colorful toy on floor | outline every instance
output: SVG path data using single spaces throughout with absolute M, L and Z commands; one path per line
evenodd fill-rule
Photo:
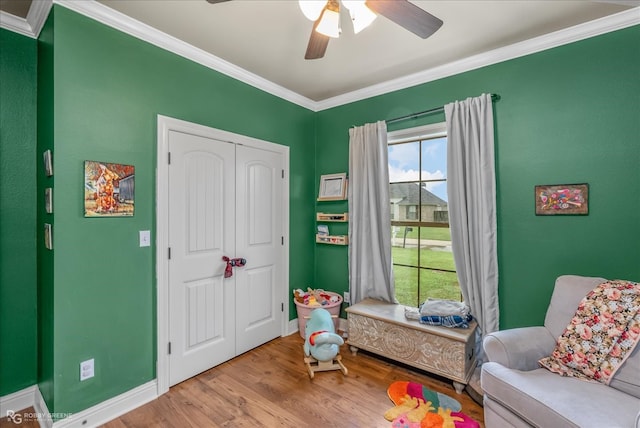
M 427 413 L 435 411 L 435 409 L 430 401 L 425 402 L 420 400 L 421 404 L 416 408 L 412 410 L 407 414 L 407 418 L 412 422 L 421 422 L 425 417 Z
M 387 411 L 384 415 L 385 419 L 392 421 L 401 416 L 408 420 L 410 422 L 419 423 L 425 416 L 429 412 L 435 411 L 435 409 L 430 401 L 425 402 L 424 400 L 406 395 L 405 396 L 402 402 L 395 407 Z
M 480 424 L 469 416 L 464 413 L 460 412 L 451 412 L 451 416 L 459 418 L 455 420 L 455 428 L 480 428 Z
M 386 419 L 392 421 L 392 428 L 480 428 L 480 424 L 464 413 L 460 412 L 461 406 L 458 401 L 444 394 L 432 391 L 417 382 L 396 381 L 391 384 L 387 391 L 389 397 L 396 406 L 383 414 Z
M 437 413 L 430 413 L 426 415 L 420 423 L 420 428 L 442 428 L 444 420 L 442 416 Z
M 420 405 L 417 399 L 406 394 L 402 402 L 397 404 L 394 408 L 388 410 L 384 415 L 385 419 L 392 421 L 402 416 L 407 417 L 405 415 Z
M 318 371 L 341 370 L 345 376 L 349 372 L 342 362 L 339 353 L 339 348 L 345 341 L 336 333 L 331 314 L 325 309 L 319 308 L 312 311 L 305 327 L 305 342 L 303 347 L 305 356 L 304 361 L 307 367 L 310 378 L 314 378 L 314 373 Z
M 458 401 L 444 394 L 433 391 L 418 383 L 414 382 L 400 381 L 396 381 L 391 384 L 387 391 L 389 397 L 394 404 L 399 404 L 404 400 L 404 396 L 407 395 L 426 401 L 430 401 L 434 408 L 442 407 L 446 409 L 450 409 L 455 412 L 460 411 L 462 407 Z
M 442 417 L 443 420 L 442 424 L 442 428 L 457 428 L 456 422 L 463 422 L 463 419 L 459 417 L 453 415 L 451 409 L 444 409 L 440 406 L 438 409 L 438 415 Z
M 480 428 L 480 424 L 465 414 L 460 412 L 453 412 L 449 409 L 444 409 L 440 406 L 437 413 L 431 411 L 424 413 L 421 420 L 416 422 L 410 417 L 411 413 L 419 409 L 415 409 L 406 414 L 404 413 L 399 416 L 392 421 L 392 428 Z
M 421 423 L 419 422 L 413 422 L 409 421 L 406 415 L 402 415 L 392 421 L 392 428 L 421 428 Z

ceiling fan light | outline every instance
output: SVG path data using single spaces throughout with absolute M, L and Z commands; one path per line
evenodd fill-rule
M 359 6 L 354 9 L 350 9 L 350 12 L 354 29 L 354 33 L 357 34 L 361 31 L 366 28 L 376 19 L 377 15 L 372 11 L 363 3 L 358 2 Z
M 316 21 L 320 16 L 321 13 L 327 2 L 327 0 L 299 0 L 298 2 L 301 10 L 306 18 L 312 21 Z
M 331 9 L 326 9 L 323 14 L 321 19 L 316 28 L 316 31 L 329 37 L 338 38 L 340 33 L 339 24 L 339 11 L 329 10 Z

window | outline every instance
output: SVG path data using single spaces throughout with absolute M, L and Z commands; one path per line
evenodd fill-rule
M 417 220 L 417 205 L 410 205 L 408 206 L 407 207 L 407 213 L 406 218 L 409 220 Z
M 448 219 L 446 147 L 447 141 L 445 123 L 388 133 L 389 145 L 388 149 L 389 161 L 392 250 L 395 280 L 396 297 L 400 303 L 409 306 L 418 306 L 429 297 L 461 301 L 461 295 L 454 264 Z

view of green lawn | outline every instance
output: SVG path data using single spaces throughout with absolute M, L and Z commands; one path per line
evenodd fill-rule
M 396 297 L 401 304 L 417 307 L 425 301 L 428 297 L 461 301 L 461 295 L 456 273 L 447 271 L 455 271 L 455 266 L 450 248 L 435 247 L 431 248 L 421 245 L 420 252 L 420 269 L 418 268 L 417 227 L 407 233 L 408 244 L 405 249 L 401 246 L 404 235 L 404 227 L 397 227 L 395 237 L 400 239 L 392 249 L 392 254 L 394 266 L 395 286 Z M 451 241 L 449 228 L 429 228 L 423 227 L 420 234 L 421 240 L 428 240 Z M 421 291 L 418 296 L 418 287 Z
M 406 237 L 409 239 L 418 239 L 418 229 L 420 229 L 420 239 L 451 241 L 450 230 L 448 227 L 409 227 L 410 230 L 407 233 Z M 395 229 L 392 226 L 392 237 L 395 230 L 395 238 L 404 238 L 405 226 L 395 226 Z

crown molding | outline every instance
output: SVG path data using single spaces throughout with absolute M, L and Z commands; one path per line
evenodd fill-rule
M 51 8 L 52 4 L 52 0 L 37 0 L 33 1 L 28 13 L 26 19 L 0 11 L 0 28 L 15 32 L 31 38 L 36 38 L 38 37 Z
M 315 102 L 299 94 L 274 83 L 218 57 L 204 51 L 176 38 L 121 13 L 93 0 L 53 0 L 54 3 L 95 20 L 127 34 L 188 59 L 278 97 L 314 111 Z
M 53 4 L 52 0 L 34 0 L 27 15 L 26 21 L 29 23 L 36 38 L 38 37 L 45 23 Z
M 376 96 L 422 84 L 505 61 L 528 55 L 582 40 L 635 25 L 640 24 L 640 6 L 609 16 L 598 19 L 504 47 L 468 57 L 464 59 L 388 81 L 317 102 L 315 111 L 320 111 Z
M 0 11 L 0 28 L 15 32 L 31 38 L 36 38 L 30 26 L 26 20 L 7 13 L 3 11 Z
M 315 101 L 265 79 L 218 57 L 197 48 L 93 0 L 35 0 L 26 20 L 0 11 L 0 27 L 31 37 L 37 38 L 53 3 L 59 5 L 161 48 L 190 60 L 261 90 L 315 112 L 324 110 L 425 83 L 538 52 L 640 24 L 640 6 L 619 13 L 551 33 L 456 61 L 323 100 Z

